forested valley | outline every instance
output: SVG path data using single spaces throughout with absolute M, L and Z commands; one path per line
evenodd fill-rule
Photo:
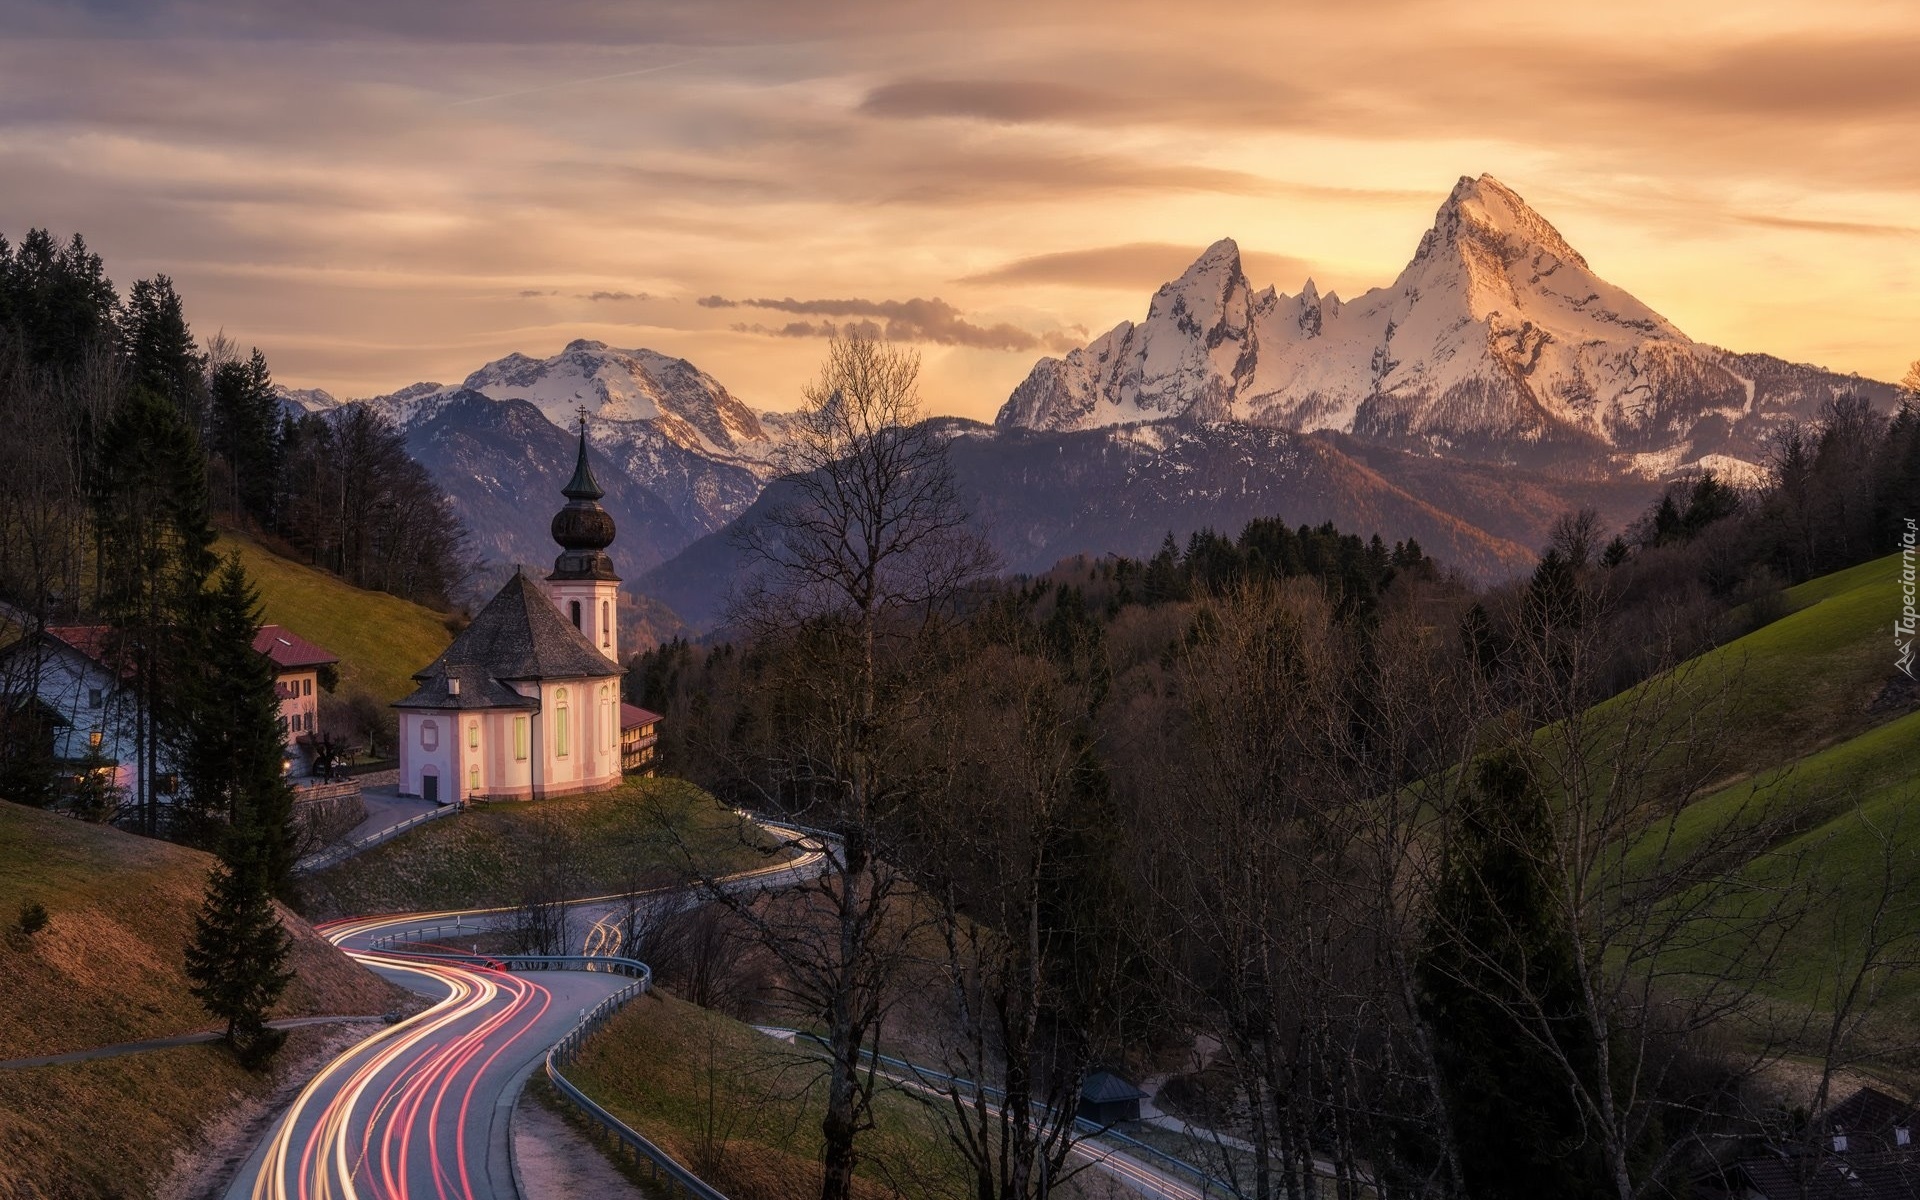
M 1249 1148 L 1218 1163 L 1245 1196 L 1685 1196 L 1745 1147 L 1806 1145 L 1849 1070 L 1911 1067 L 1917 1031 L 1885 997 L 1910 995 L 1920 921 L 1913 837 L 1871 815 L 1841 779 L 1770 770 L 1830 735 L 1808 646 L 1777 660 L 1741 651 L 1743 635 L 1790 625 L 1802 583 L 1897 551 L 1920 489 L 1920 395 L 1890 416 L 1839 396 L 1816 423 L 1781 430 L 1762 486 L 1741 490 L 1707 472 L 1653 489 L 1644 518 L 1616 532 L 1585 512 L 1562 516 L 1530 577 L 1483 590 L 1409 544 L 1273 520 L 1166 544 L 1150 561 L 1071 559 L 1040 578 L 997 579 L 932 437 L 914 423 L 912 356 L 858 337 L 836 344 L 802 415 L 799 498 L 752 536 L 756 575 L 735 596 L 726 631 L 708 644 L 668 643 L 633 660 L 628 698 L 665 713 L 665 762 L 730 803 L 830 835 L 832 870 L 816 890 L 771 909 L 716 895 L 706 934 L 660 943 L 660 968 L 715 1006 L 818 1028 L 831 1055 L 826 1170 L 854 1161 L 875 1085 L 863 1054 L 904 1044 L 954 1078 L 944 1117 L 984 1196 L 1038 1196 L 1071 1165 L 1073 1096 L 1096 1068 L 1173 1072 L 1161 1104 Z M 1846 737 L 1915 699 L 1887 653 L 1834 721 Z M 1050 1116 L 988 1128 L 987 1099 Z M 1842 879 L 1832 846 L 1865 844 Z

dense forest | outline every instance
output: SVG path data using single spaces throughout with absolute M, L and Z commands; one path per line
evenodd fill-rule
M 257 348 L 243 355 L 222 335 L 197 341 L 172 280 L 163 275 L 137 281 L 122 296 L 79 234 L 64 243 L 36 228 L 16 246 L 0 237 L 0 407 L 10 426 L 0 445 L 0 588 L 9 652 L 0 693 L 13 697 L 0 762 L 10 800 L 65 800 L 95 816 L 112 817 L 124 802 L 141 827 L 159 833 L 163 809 L 189 841 L 208 836 L 193 803 L 161 805 L 158 762 L 189 763 L 199 723 L 194 682 L 211 651 L 196 641 L 216 579 L 215 540 L 219 526 L 261 537 L 354 583 L 445 608 L 467 574 L 466 535 L 449 504 L 391 427 L 358 407 L 320 417 L 287 409 L 275 391 L 266 359 Z M 19 699 L 35 694 L 44 656 L 28 651 L 46 625 L 102 625 L 110 632 L 101 649 L 120 667 L 141 765 L 139 795 L 116 799 L 99 793 L 99 772 L 51 762 L 46 724 L 62 717 Z
M 1151 560 L 1068 560 L 1040 579 L 994 579 L 934 443 L 901 418 L 913 410 L 910 355 L 855 339 L 837 345 L 800 421 L 809 482 L 754 547 L 757 573 L 714 643 L 670 642 L 632 660 L 629 698 L 663 712 L 665 762 L 731 802 L 831 833 L 828 877 L 777 913 L 713 895 L 733 947 L 691 969 L 662 951 L 663 978 L 694 970 L 707 1002 L 820 1028 L 829 1057 L 826 1171 L 853 1160 L 872 1086 L 860 1057 L 884 1035 L 962 1080 L 942 1114 L 984 1197 L 1038 1197 L 1070 1161 L 1071 1125 L 1054 1120 L 1091 1070 L 1204 1045 L 1215 1049 L 1162 1100 L 1252 1147 L 1217 1164 L 1244 1196 L 1635 1197 L 1687 1195 L 1725 1147 L 1798 1144 L 1812 1127 L 1759 1086 L 1770 1067 L 1792 1053 L 1828 1087 L 1878 995 L 1913 959 L 1884 929 L 1913 927 L 1912 875 L 1893 840 L 1877 892 L 1882 932 L 1859 944 L 1801 924 L 1821 881 L 1756 889 L 1749 865 L 1793 879 L 1802 809 L 1760 801 L 1704 813 L 1691 805 L 1739 770 L 1753 719 L 1736 679 L 1686 670 L 1688 658 L 1778 618 L 1785 586 L 1896 550 L 1920 489 L 1920 392 L 1891 416 L 1841 395 L 1814 424 L 1781 429 L 1762 486 L 1744 492 L 1705 472 L 1659 490 L 1631 528 L 1606 531 L 1590 512 L 1562 516 L 1530 577 L 1480 590 L 1409 544 L 1272 520 L 1165 545 Z M 1783 1004 L 1765 982 L 1786 964 L 1836 980 L 1815 1012 Z M 980 1130 L 973 1116 L 988 1096 L 1037 1105 L 1034 1127 Z

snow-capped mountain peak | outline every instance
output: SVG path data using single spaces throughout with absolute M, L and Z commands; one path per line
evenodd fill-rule
M 1172 417 L 1239 420 L 1302 431 L 1331 429 L 1433 452 L 1507 459 L 1574 456 L 1590 463 L 1688 445 L 1690 458 L 1730 446 L 1750 454 L 1770 419 L 1819 403 L 1839 385 L 1817 370 L 1768 374 L 1784 390 L 1772 398 L 1723 351 L 1697 344 L 1639 299 L 1600 278 L 1555 227 L 1497 178 L 1463 176 L 1439 208 L 1409 263 L 1392 283 L 1345 302 L 1308 280 L 1298 295 L 1250 290 L 1233 240 L 1214 242 L 1179 278 L 1157 290 L 1142 323 L 1124 322 L 1083 349 L 1039 362 L 1000 410 L 999 425 L 1069 431 Z

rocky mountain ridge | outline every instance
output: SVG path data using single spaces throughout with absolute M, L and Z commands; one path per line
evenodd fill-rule
M 1039 362 L 998 413 L 997 426 L 1058 432 L 1173 418 L 1244 422 L 1300 432 L 1333 431 L 1429 454 L 1658 476 L 1709 454 L 1756 462 L 1771 430 L 1786 417 L 1814 417 L 1823 401 L 1850 388 L 1890 403 L 1890 386 L 1759 355 L 1739 355 L 1694 341 L 1642 301 L 1600 278 L 1549 222 L 1497 179 L 1461 178 L 1395 282 L 1347 302 L 1308 281 L 1297 296 L 1252 288 L 1231 238 L 1210 246 L 1181 277 L 1157 290 L 1141 323 L 1123 322 L 1084 348 Z

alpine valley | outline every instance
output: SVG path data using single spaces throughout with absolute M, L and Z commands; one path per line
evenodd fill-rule
M 1497 179 L 1461 178 L 1395 282 L 1346 301 L 1307 282 L 1298 295 L 1253 289 L 1233 240 L 1219 240 L 1154 296 L 1141 323 L 1125 322 L 1063 358 L 1042 358 L 988 424 L 939 417 L 959 479 L 1008 571 L 1037 572 L 1074 553 L 1148 555 L 1163 538 L 1209 527 L 1232 534 L 1255 516 L 1418 540 L 1429 553 L 1482 580 L 1526 570 L 1556 514 L 1589 505 L 1616 527 L 1645 508 L 1656 481 L 1711 468 L 1737 484 L 1757 473 L 1772 432 L 1848 390 L 1891 408 L 1892 385 L 1695 342 L 1643 302 L 1601 279 L 1549 223 Z M 620 571 L 698 630 L 714 624 L 741 565 L 731 525 L 756 522 L 782 494 L 775 482 L 787 419 L 748 408 L 712 376 L 680 358 L 577 340 L 548 360 L 514 354 L 484 366 L 455 387 L 423 382 L 365 402 L 390 418 L 465 514 L 479 553 L 497 563 L 541 561 L 549 548 L 543 507 L 524 498 L 558 493 L 568 431 L 583 408 L 620 537 L 613 550 Z M 283 392 L 288 407 L 321 412 L 341 402 L 314 392 Z

